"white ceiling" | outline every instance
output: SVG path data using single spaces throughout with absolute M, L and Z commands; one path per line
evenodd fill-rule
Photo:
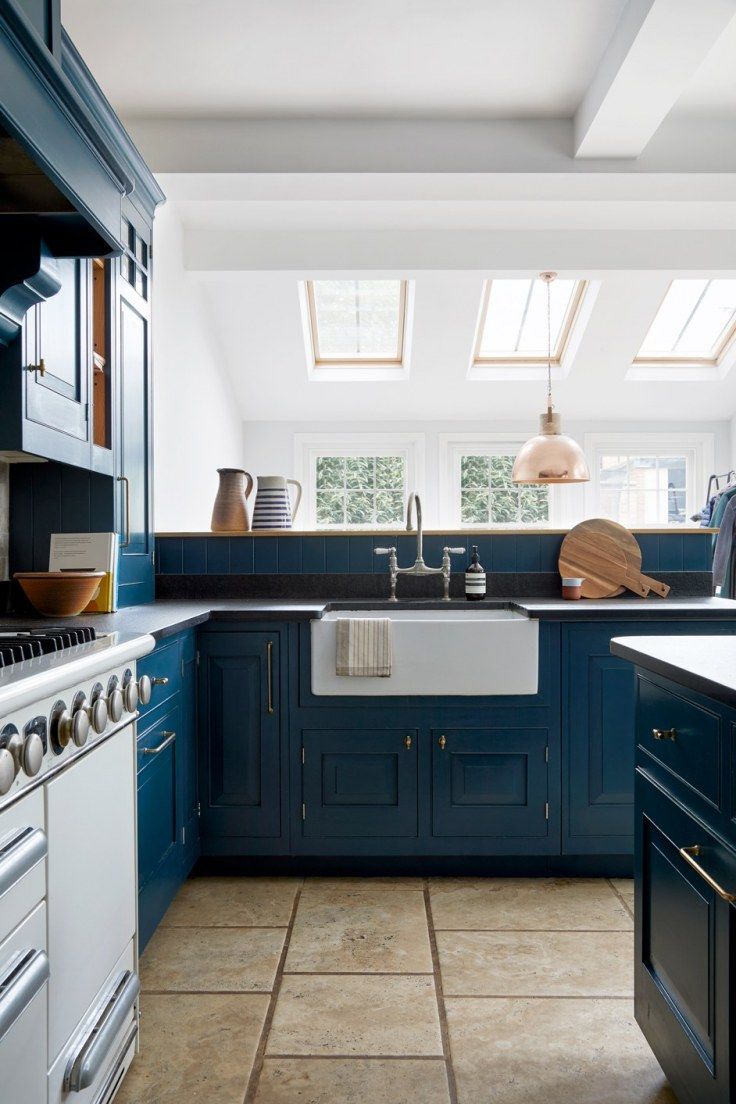
M 280 116 L 397 116 L 530 117 L 571 115 L 580 102 L 625 4 L 622 0 L 465 0 L 461 4 L 432 0 L 206 0 L 63 0 L 62 20 L 118 110 L 126 117 L 146 115 L 268 117 Z

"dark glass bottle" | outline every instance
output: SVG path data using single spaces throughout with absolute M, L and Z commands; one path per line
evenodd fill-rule
M 479 560 L 477 546 L 473 546 L 472 551 L 471 560 L 466 569 L 465 576 L 465 591 L 466 599 L 470 601 L 483 600 L 486 595 L 486 574 L 484 569 Z

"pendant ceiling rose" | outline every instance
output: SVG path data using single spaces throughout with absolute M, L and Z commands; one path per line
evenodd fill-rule
M 539 278 L 547 285 L 547 329 L 548 343 L 547 366 L 547 411 L 540 415 L 540 432 L 524 444 L 517 455 L 512 472 L 512 482 L 519 484 L 548 484 L 585 482 L 590 480 L 590 472 L 582 449 L 574 439 L 562 433 L 560 415 L 553 411 L 551 379 L 552 369 L 551 318 L 551 284 L 557 276 L 556 272 L 544 271 Z

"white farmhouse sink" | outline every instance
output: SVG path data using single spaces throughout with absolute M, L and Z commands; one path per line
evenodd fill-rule
M 311 622 L 311 688 L 315 695 L 353 695 L 364 696 L 419 695 L 443 696 L 524 695 L 536 694 L 538 687 L 538 622 L 516 611 L 503 609 L 472 610 L 348 610 L 332 611 Z M 393 623 L 393 669 L 390 677 L 348 677 L 336 675 L 336 624 L 339 619 L 387 618 Z

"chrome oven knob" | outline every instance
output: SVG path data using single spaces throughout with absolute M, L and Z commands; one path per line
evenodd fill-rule
M 122 719 L 124 704 L 122 691 L 117 686 L 109 692 L 106 702 L 109 718 L 113 723 L 117 723 Z
M 21 756 L 23 741 L 18 729 L 14 725 L 10 724 L 4 727 L 0 733 L 0 796 L 8 792 L 21 767 Z
M 126 711 L 132 713 L 136 711 L 139 699 L 139 694 L 137 684 L 131 677 L 123 684 L 123 700 Z
M 94 700 L 87 708 L 88 715 L 92 726 L 96 734 L 102 734 L 107 726 L 108 716 L 108 709 L 106 701 L 101 697 Z
M 72 705 L 72 717 L 73 721 L 72 738 L 77 747 L 81 747 L 85 744 L 91 727 L 97 732 L 102 731 L 94 727 L 93 713 L 97 712 L 99 718 L 100 710 L 98 700 L 90 704 L 82 690 L 75 695 Z M 102 710 L 104 711 L 105 723 L 107 718 L 106 707 L 102 704 Z
M 23 744 L 21 759 L 22 768 L 28 777 L 34 777 L 39 773 L 43 761 L 44 749 L 43 741 L 39 733 L 34 731 L 28 734 Z
M 72 715 L 69 721 L 69 727 L 71 739 L 77 747 L 82 747 L 86 743 L 90 728 L 90 719 L 84 707 L 79 707 Z
M 142 675 L 138 681 L 138 692 L 139 700 L 142 705 L 146 705 L 150 702 L 152 694 L 152 681 L 148 675 Z

